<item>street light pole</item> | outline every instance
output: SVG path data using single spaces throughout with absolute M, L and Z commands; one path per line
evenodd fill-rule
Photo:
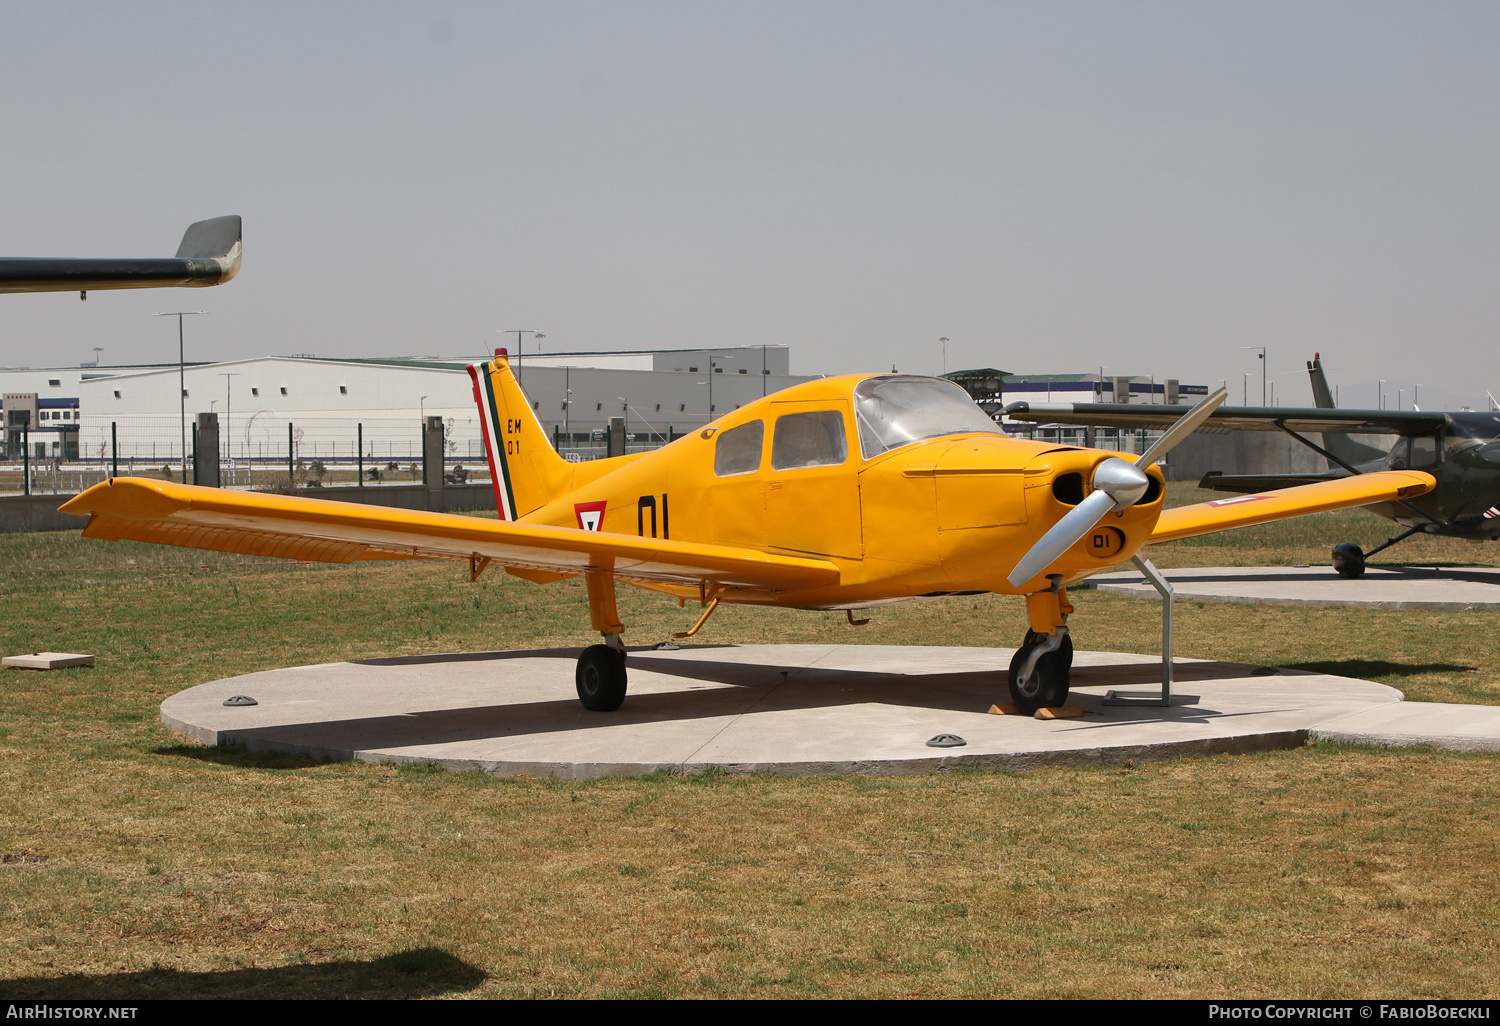
M 950 339 L 947 337 L 940 337 L 938 340 L 942 347 L 942 374 L 946 376 L 946 344 Z
M 226 413 L 225 422 L 222 434 L 226 441 L 224 448 L 229 454 L 229 460 L 231 479 L 232 484 L 233 468 L 231 422 L 231 415 L 232 377 L 239 376 L 238 372 L 221 372 L 220 376 L 226 377 Z
M 518 382 L 522 380 L 522 335 L 531 333 L 538 342 L 546 337 L 541 331 L 530 329 L 501 329 L 501 333 L 506 334 L 513 333 L 517 334 L 517 343 L 516 362 Z
M 1267 406 L 1266 347 L 1246 346 L 1241 346 L 1242 350 L 1257 351 L 1261 362 L 1262 372 L 1262 407 Z
M 157 313 L 157 316 L 176 316 L 179 322 L 179 390 L 180 424 L 182 455 L 182 483 L 187 484 L 187 435 L 185 413 L 185 400 L 186 396 L 183 327 L 183 317 L 190 315 L 202 315 L 208 312 L 199 310 Z

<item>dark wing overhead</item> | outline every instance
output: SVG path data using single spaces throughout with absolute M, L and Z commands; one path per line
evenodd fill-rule
M 1442 412 L 1274 407 L 1236 407 L 1220 406 L 1198 431 L 1216 435 L 1242 430 L 1277 431 L 1280 424 L 1296 432 L 1336 432 L 1360 434 L 1420 435 L 1440 430 L 1447 424 L 1447 415 Z M 1042 403 L 1022 401 L 1009 404 L 1001 411 L 1012 419 L 1021 422 L 1131 428 L 1167 428 L 1192 408 L 1178 405 L 1087 403 Z
M 1210 471 L 1203 476 L 1198 486 L 1205 489 L 1242 493 L 1249 493 L 1276 490 L 1329 480 L 1334 480 L 1348 475 L 1343 471 L 1332 471 L 1324 473 L 1290 474 L 1225 475 L 1219 471 Z
M 239 271 L 242 248 L 240 215 L 231 215 L 193 223 L 186 232 L 174 258 L 105 259 L 39 258 L 0 258 L 0 293 L 67 291 L 163 287 L 199 287 L 216 285 L 232 279 Z

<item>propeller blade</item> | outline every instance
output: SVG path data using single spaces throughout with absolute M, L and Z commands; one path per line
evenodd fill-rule
M 1148 467 L 1163 457 L 1173 448 L 1194 431 L 1211 415 L 1213 411 L 1227 399 L 1228 393 L 1226 388 L 1220 388 L 1197 404 L 1170 427 L 1147 451 L 1135 461 L 1140 467 Z
M 1095 468 L 1092 484 L 1094 491 L 1048 530 L 1044 535 L 1021 559 L 1008 577 L 1011 587 L 1017 587 L 1038 574 L 1086 535 L 1105 516 L 1111 512 L 1128 507 L 1143 495 L 1149 486 L 1150 479 L 1139 466 L 1111 456 Z
M 1114 498 L 1102 490 L 1095 490 L 1051 527 L 1037 543 L 1022 557 L 1008 577 L 1011 587 L 1017 587 L 1038 574 L 1086 535 L 1098 522 L 1114 508 Z

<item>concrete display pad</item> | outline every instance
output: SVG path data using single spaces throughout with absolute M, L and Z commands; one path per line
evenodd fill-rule
M 1021 769 L 1047 765 L 1085 765 L 1291 747 L 1304 743 L 1319 726 L 1401 705 L 1401 692 L 1381 684 L 1298 671 L 1256 675 L 1255 666 L 1178 659 L 1172 708 L 1103 706 L 1108 688 L 1159 689 L 1160 659 L 1141 655 L 1077 652 L 1070 701 L 1085 710 L 1082 718 L 1054 720 L 988 714 L 991 703 L 1008 700 L 1003 676 L 1012 652 L 1001 649 L 829 645 L 821 646 L 691 646 L 678 651 L 632 650 L 627 660 L 631 690 L 617 713 L 588 713 L 575 698 L 575 649 L 423 656 L 271 670 L 207 683 L 179 693 L 161 705 L 165 725 L 199 742 L 338 759 L 438 763 L 450 769 L 581 778 L 665 770 L 690 773 L 709 769 L 787 774 L 905 774 L 959 767 Z M 963 737 L 965 747 L 929 748 L 925 742 L 944 732 Z M 225 706 L 237 694 L 256 699 L 255 706 Z
M 1327 607 L 1358 607 L 1405 610 L 1425 609 L 1436 610 L 1500 609 L 1500 568 L 1484 567 L 1450 568 L 1370 567 L 1360 579 L 1341 578 L 1330 565 L 1299 568 L 1284 567 L 1262 568 L 1231 567 L 1162 570 L 1178 599 Z M 1089 580 L 1100 591 L 1154 599 L 1159 596 L 1140 574 L 1134 571 L 1095 576 Z

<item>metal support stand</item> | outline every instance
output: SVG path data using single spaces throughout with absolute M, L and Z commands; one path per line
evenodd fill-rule
M 1103 705 L 1120 706 L 1127 705 L 1165 707 L 1171 705 L 1172 663 L 1172 616 L 1174 589 L 1150 561 L 1138 555 L 1131 558 L 1132 562 L 1143 574 L 1161 596 L 1163 605 L 1162 618 L 1162 686 L 1159 694 L 1146 691 L 1119 691 L 1110 689 L 1103 700 Z M 1195 697 L 1183 696 L 1183 701 L 1196 701 Z

